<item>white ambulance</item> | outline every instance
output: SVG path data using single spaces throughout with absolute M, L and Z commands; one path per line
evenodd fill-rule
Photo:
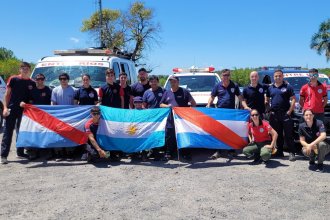
M 212 91 L 215 85 L 219 83 L 221 80 L 218 74 L 214 72 L 215 68 L 214 67 L 200 68 L 191 67 L 190 69 L 174 68 L 172 73 L 176 75 L 175 76 L 179 77 L 179 81 L 180 87 L 187 89 L 191 94 L 196 102 L 198 107 L 205 107 L 207 104 Z M 164 86 L 165 89 L 168 90 L 170 89 L 170 83 L 168 79 L 167 79 Z M 218 101 L 215 97 L 214 104 Z
M 118 81 L 120 72 L 125 72 L 128 76 L 128 85 L 137 82 L 137 75 L 134 62 L 131 59 L 130 54 L 126 54 L 117 50 L 113 51 L 108 49 L 90 49 L 55 50 L 54 54 L 58 56 L 45 57 L 39 60 L 32 73 L 33 78 L 40 73 L 44 74 L 46 78 L 45 83 L 49 87 L 53 88 L 61 84 L 59 83 L 58 76 L 62 73 L 67 73 L 70 77 L 69 85 L 76 87 L 80 87 L 82 84 L 81 76 L 88 73 L 91 77 L 91 83 L 92 87 L 97 88 L 105 84 L 105 73 L 106 69 L 110 68 L 114 70 L 116 78 Z

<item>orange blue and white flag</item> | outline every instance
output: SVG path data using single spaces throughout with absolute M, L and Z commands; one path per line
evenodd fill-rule
M 175 129 L 178 148 L 198 148 L 221 149 L 240 149 L 247 145 L 248 136 L 247 125 L 249 118 L 249 111 L 244 110 L 213 108 L 195 108 L 175 107 L 173 110 Z
M 90 115 L 90 110 L 92 106 L 68 105 L 59 105 L 55 106 L 45 105 L 26 105 L 23 114 L 16 145 L 18 147 L 54 148 L 59 147 L 72 147 L 87 143 L 87 137 L 84 131 L 84 126 L 91 116 Z

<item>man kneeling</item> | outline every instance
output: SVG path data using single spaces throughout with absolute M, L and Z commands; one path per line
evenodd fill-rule
M 88 137 L 88 142 L 86 146 L 86 150 L 88 152 L 84 154 L 83 153 L 82 160 L 88 160 L 86 161 L 91 162 L 95 159 L 100 158 L 106 158 L 110 157 L 109 152 L 106 152 L 102 149 L 101 149 L 96 140 L 96 135 L 98 127 L 100 116 L 100 111 L 99 107 L 96 106 L 91 109 L 91 113 L 92 117 L 85 125 L 85 131 Z
M 326 135 L 325 128 L 323 122 L 314 118 L 314 114 L 311 109 L 306 109 L 303 113 L 304 122 L 299 125 L 298 133 L 299 133 L 301 146 L 303 146 L 302 151 L 304 155 L 310 158 L 309 162 L 310 166 L 315 166 L 315 159 L 319 160 L 316 168 L 321 172 L 324 172 L 323 163 L 325 157 L 330 151 L 330 145 L 323 141 L 326 139 Z

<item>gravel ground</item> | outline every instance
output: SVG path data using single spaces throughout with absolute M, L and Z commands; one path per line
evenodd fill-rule
M 0 219 L 329 219 L 330 209 L 330 167 L 329 156 L 325 162 L 326 173 L 320 173 L 308 169 L 308 161 L 299 156 L 296 162 L 288 162 L 288 155 L 283 159 L 273 159 L 267 164 L 253 165 L 241 155 L 228 164 L 223 157 L 215 161 L 206 159 L 213 153 L 209 150 L 193 150 L 193 163 L 182 163 L 177 161 L 161 162 L 133 162 L 128 159 L 115 163 L 102 162 L 95 164 L 88 164 L 83 161 L 63 161 L 59 162 L 39 160 L 31 162 L 15 159 L 15 147 L 12 147 L 9 158 L 10 164 L 0 166 L 0 182 L 1 186 L 0 203 Z

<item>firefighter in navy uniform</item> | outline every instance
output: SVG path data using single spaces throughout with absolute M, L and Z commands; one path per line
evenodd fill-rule
M 18 133 L 21 120 L 23 112 L 23 108 L 19 106 L 21 102 L 29 102 L 29 95 L 31 90 L 36 87 L 35 82 L 30 78 L 31 68 L 30 64 L 26 62 L 21 62 L 19 70 L 19 75 L 17 75 L 10 77 L 7 83 L 7 87 L 4 98 L 4 103 L 3 116 L 6 117 L 4 132 L 1 145 L 1 164 L 8 164 L 7 158 L 9 154 L 12 138 L 13 132 L 16 125 L 16 132 Z M 24 148 L 17 148 L 17 158 L 25 158 L 28 156 L 24 152 Z

